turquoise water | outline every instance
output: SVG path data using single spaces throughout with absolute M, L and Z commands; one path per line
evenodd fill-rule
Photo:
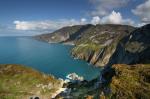
M 29 66 L 35 69 L 48 74 L 51 74 L 59 78 L 61 78 L 65 79 L 66 75 L 74 72 L 81 76 L 82 76 L 87 80 L 91 80 L 91 79 L 96 77 L 99 73 L 99 69 L 87 64 L 86 62 L 81 60 L 77 60 L 73 59 L 70 55 L 70 50 L 72 47 L 73 46 L 69 46 L 60 44 L 49 44 L 44 42 L 38 41 L 30 37 L 0 37 L 0 64 L 20 64 L 24 65 Z

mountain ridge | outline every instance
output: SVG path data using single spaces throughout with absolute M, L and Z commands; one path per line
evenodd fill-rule
M 114 52 L 118 42 L 119 42 L 120 39 L 127 35 L 132 31 L 136 29 L 135 28 L 131 26 L 125 25 L 113 25 L 115 24 L 95 25 L 88 24 L 86 25 L 80 25 L 68 27 L 65 27 L 55 31 L 55 32 L 49 34 L 45 34 L 34 37 L 40 40 L 45 41 L 51 43 L 58 43 L 71 44 L 75 44 L 74 48 L 71 51 L 71 55 L 76 58 L 85 60 L 88 62 L 97 66 L 103 66 L 107 64 L 109 60 L 109 59 Z M 109 55 L 106 53 L 110 53 Z M 114 44 L 111 44 L 112 43 Z

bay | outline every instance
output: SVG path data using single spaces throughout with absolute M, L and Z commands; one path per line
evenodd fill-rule
M 40 41 L 36 40 L 31 37 L 0 37 L 0 64 L 20 64 L 31 67 L 39 71 L 47 74 L 51 74 L 55 76 L 56 77 L 65 79 L 67 74 L 71 73 L 75 73 L 79 75 L 79 76 L 83 76 L 86 80 L 90 80 L 98 76 L 100 72 L 100 69 L 93 66 L 84 61 L 80 60 L 73 59 L 70 54 L 70 51 L 73 46 L 66 45 L 60 44 L 50 44 Z

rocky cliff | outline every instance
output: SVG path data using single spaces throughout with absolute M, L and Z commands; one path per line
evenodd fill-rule
M 104 68 L 101 73 L 99 77 L 91 81 L 87 82 L 88 81 L 83 81 L 79 83 L 68 83 L 67 88 L 70 90 L 66 93 L 62 93 L 57 96 L 59 98 L 65 98 L 70 97 L 68 98 L 95 99 L 149 99 L 150 95 L 150 80 L 149 82 L 150 76 L 150 38 L 150 24 L 148 24 L 144 26 L 139 28 L 134 28 L 129 26 L 117 25 L 95 25 L 97 26 L 89 25 L 85 25 L 89 27 L 84 30 L 82 30 L 82 33 L 78 33 L 81 35 L 76 35 L 75 39 L 70 39 L 70 37 L 64 41 L 62 42 L 72 41 L 75 45 L 71 52 L 72 55 L 80 59 L 83 59 L 97 66 L 104 66 Z
M 112 35 L 110 34 L 109 34 L 106 36 L 107 33 L 105 33 L 105 40 L 104 40 L 101 41 L 102 44 L 99 43 L 99 44 L 94 43 L 88 39 L 87 39 L 84 41 L 88 43 L 80 43 L 73 48 L 72 51 L 72 55 L 80 59 L 83 59 L 89 62 L 98 66 L 103 66 L 116 64 L 121 63 L 127 64 L 144 63 L 149 63 L 150 61 L 150 39 L 149 41 L 150 35 L 150 25 L 146 25 L 142 27 L 135 30 L 128 34 L 123 32 L 119 35 L 114 35 L 116 36 L 112 39 L 108 38 Z M 102 39 L 103 37 L 103 35 L 101 35 L 97 38 Z M 103 41 L 105 42 L 103 44 L 102 41 Z M 95 38 L 94 39 L 95 41 Z
M 124 25 L 114 25 L 110 24 L 102 25 L 96 25 L 96 26 L 88 24 L 89 25 L 81 25 L 69 27 L 65 27 L 52 33 L 48 34 L 44 34 L 36 37 L 37 38 L 44 41 L 51 42 L 60 42 L 62 43 L 71 42 L 75 44 L 74 48 L 71 51 L 72 56 L 76 57 L 76 58 L 85 60 L 88 62 L 97 66 L 103 66 L 121 63 L 128 64 L 139 63 L 144 62 L 149 62 L 150 56 L 149 58 L 150 52 L 150 39 L 149 41 L 150 35 L 150 25 L 146 25 L 140 28 L 135 28 L 130 26 Z
M 124 98 L 141 99 L 148 99 L 150 95 L 149 90 L 150 84 L 149 80 L 150 76 L 150 38 L 150 26 L 149 24 L 139 28 L 132 32 L 127 36 L 120 40 L 113 55 L 111 57 L 108 64 L 105 67 L 102 72 L 101 77 L 104 80 L 101 82 L 105 83 L 103 85 L 104 89 L 102 89 L 105 94 L 105 96 L 112 98 L 119 99 L 120 97 Z M 105 90 L 105 89 L 110 89 L 111 91 L 108 96 Z M 114 65 L 114 64 L 118 64 L 119 65 Z M 126 64 L 130 64 L 131 65 L 126 65 Z
M 52 43 L 56 42 L 57 44 L 58 42 L 65 43 L 69 43 L 75 44 L 75 46 L 72 50 L 71 52 L 72 56 L 77 57 L 75 58 L 83 59 L 95 65 L 100 66 L 105 66 L 108 62 L 110 57 L 111 57 L 115 50 L 118 43 L 124 36 L 129 35 L 131 31 L 135 30 L 135 28 L 131 26 L 123 25 L 115 25 L 111 24 L 101 25 L 94 25 L 89 24 L 85 25 L 81 25 L 69 27 L 65 27 L 61 29 L 49 34 L 45 34 L 37 36 L 35 37 L 40 40 Z
M 70 84 L 66 87 L 73 89 L 67 95 L 63 94 L 60 94 L 60 97 L 73 97 L 87 99 L 139 99 L 149 99 L 150 95 L 150 80 L 149 82 L 150 76 L 150 38 L 150 25 L 148 24 L 133 31 L 127 35 L 120 37 L 116 38 L 114 41 L 116 40 L 116 42 L 110 44 L 106 49 L 110 49 L 108 51 L 104 50 L 103 54 L 104 53 L 110 57 L 100 75 L 97 79 L 87 82 L 85 82 Z M 93 51 L 99 50 L 98 45 L 95 45 L 91 44 L 89 48 L 95 50 Z M 83 49 L 79 52 L 83 53 L 89 50 L 85 50 Z M 110 51 L 114 48 L 113 53 L 109 55 Z M 86 60 L 86 56 L 82 58 Z M 115 45 L 115 48 L 111 46 Z M 86 44 L 90 44 L 90 41 L 89 43 Z
M 58 43 L 66 41 L 70 39 L 73 39 L 69 41 L 71 42 L 72 41 L 79 36 L 81 32 L 79 31 L 82 31 L 85 27 L 86 29 L 86 26 L 76 25 L 77 26 L 72 26 L 64 27 L 60 29 L 55 31 L 52 33 L 44 34 L 36 36 L 35 37 L 35 38 L 46 42 L 53 43 Z
M 150 75 L 150 64 L 138 64 L 134 65 L 118 64 L 114 64 L 109 71 L 103 73 L 102 76 L 103 76 L 102 78 L 98 78 L 88 82 L 87 81 L 83 81 L 79 83 L 72 83 L 68 84 L 67 88 L 71 90 L 66 93 L 62 93 L 58 95 L 57 96 L 58 99 L 60 98 L 71 99 L 149 99 L 150 95 L 150 79 L 149 81 Z
M 102 73 L 103 78 L 108 82 L 103 84 L 103 88 L 101 89 L 101 93 L 99 93 L 99 95 L 109 99 L 143 99 L 149 99 L 150 95 L 150 79 L 149 81 L 150 75 L 150 64 L 137 64 L 133 65 L 119 64 L 113 64 L 115 65 L 111 66 L 111 70 L 110 68 L 108 72 L 108 70 Z
M 114 53 L 111 57 L 109 61 L 108 65 L 116 64 L 120 63 L 125 64 L 129 64 L 146 63 L 150 63 L 150 24 L 144 26 L 140 28 L 139 28 L 134 31 L 130 33 L 131 34 L 127 36 L 122 39 L 117 46 L 117 47 Z

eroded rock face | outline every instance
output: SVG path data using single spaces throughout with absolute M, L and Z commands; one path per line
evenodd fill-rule
M 81 39 L 77 40 L 76 45 L 72 50 L 72 52 L 71 52 L 73 56 L 79 58 L 79 59 L 83 59 L 97 66 L 105 66 L 109 61 L 111 57 L 115 51 L 118 44 L 121 39 L 126 36 L 129 35 L 130 32 L 134 30 L 134 28 L 129 26 L 117 25 L 99 25 L 95 27 L 98 28 L 99 32 L 95 32 L 97 33 L 94 32 L 98 30 L 96 29 L 95 31 L 93 28 L 93 35 L 92 33 L 86 34 L 81 37 Z
M 83 32 L 85 30 L 91 26 L 93 25 L 74 25 L 76 26 L 72 26 L 64 27 L 51 33 L 39 35 L 37 36 L 35 36 L 35 38 L 46 42 L 53 43 L 71 43 L 69 42 L 74 43 L 76 39 L 78 39 Z
M 76 57 L 76 58 L 85 60 L 88 62 L 97 66 L 103 66 L 115 64 L 120 63 L 130 64 L 134 63 L 138 63 L 139 60 L 144 62 L 149 61 L 149 56 L 150 51 L 149 48 L 150 40 L 149 42 L 150 28 L 149 24 L 145 26 L 135 30 L 135 28 L 130 26 L 122 25 L 113 25 L 109 24 L 103 25 L 99 25 L 93 26 L 95 25 L 81 25 L 69 27 L 65 27 L 50 34 L 45 34 L 38 36 L 37 37 L 42 40 L 52 43 L 53 42 L 62 42 L 60 43 L 70 42 L 75 44 L 75 46 L 71 51 L 72 56 Z
M 97 66 L 104 66 L 108 63 L 110 58 L 115 51 L 119 41 L 124 37 L 130 34 L 130 32 L 134 30 L 135 28 L 131 26 L 123 25 L 106 24 L 104 25 L 94 25 L 88 24 L 86 25 L 78 25 L 69 27 L 65 27 L 56 31 L 52 33 L 36 36 L 36 38 L 50 43 L 60 43 L 71 44 L 69 43 L 75 44 L 75 46 L 71 51 L 72 56 L 76 57 L 77 58 L 85 60 Z
M 149 63 L 150 61 L 150 24 L 149 24 L 147 25 L 146 25 L 134 31 L 129 35 L 125 37 L 121 40 L 117 46 L 117 48 L 115 52 L 112 56 L 110 60 L 108 65 L 116 64 L 121 63 L 128 64 L 145 63 Z
M 104 36 L 108 39 L 104 40 L 102 40 L 103 38 L 103 36 L 99 34 L 98 40 L 99 38 L 100 42 L 101 43 L 97 44 L 93 42 L 88 39 L 81 43 L 77 43 L 77 45 L 73 48 L 72 53 L 73 56 L 78 58 L 83 59 L 97 66 L 104 66 L 108 65 L 110 66 L 114 64 L 122 63 L 127 64 L 144 63 L 148 63 L 150 60 L 150 25 L 146 25 L 140 28 L 139 28 L 128 34 L 123 33 L 119 35 L 115 35 L 115 36 L 112 40 L 111 35 L 112 34 L 111 32 L 110 36 Z M 94 36 L 91 37 L 94 38 L 95 41 L 96 39 Z M 111 41 L 111 43 L 108 43 L 108 41 Z M 101 34 L 106 34 L 104 33 L 103 33 Z M 107 45 L 106 43 L 107 41 Z

